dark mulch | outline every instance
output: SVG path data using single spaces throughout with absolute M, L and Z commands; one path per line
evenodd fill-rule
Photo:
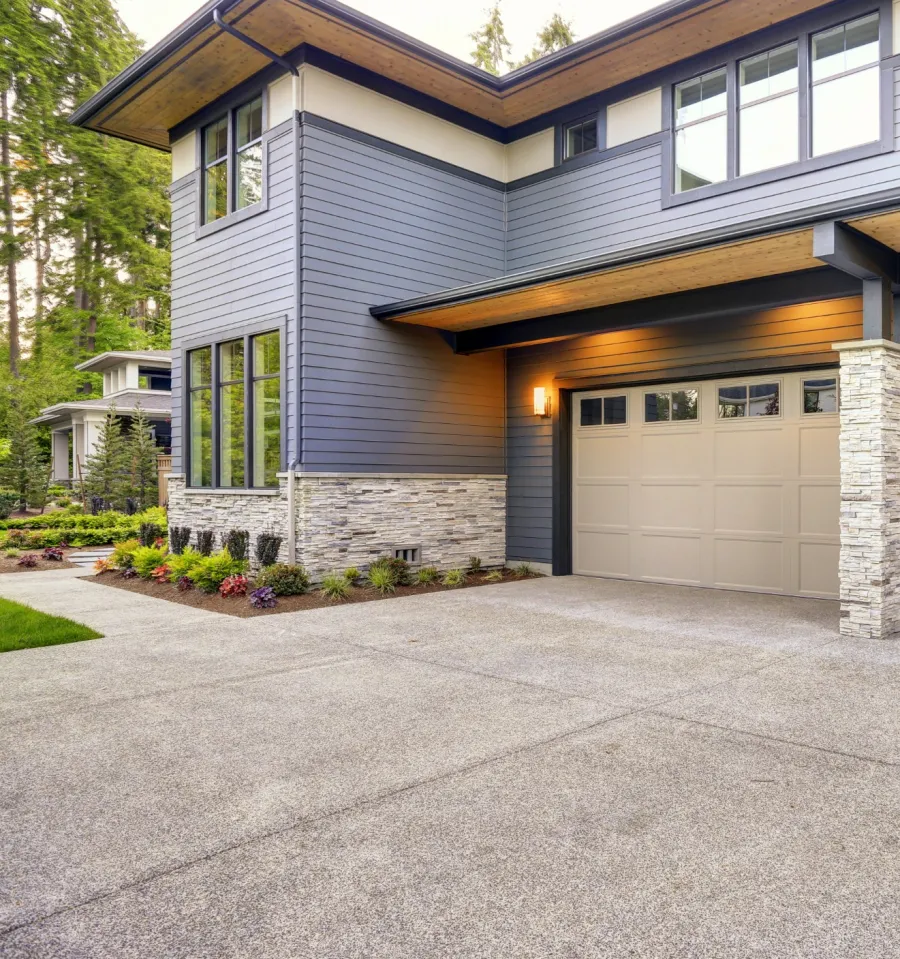
M 276 608 L 259 610 L 251 607 L 247 597 L 223 597 L 218 594 L 207 594 L 197 589 L 181 592 L 173 584 L 159 584 L 152 580 L 144 580 L 139 578 L 123 579 L 120 573 L 111 571 L 97 575 L 88 581 L 206 610 L 244 618 L 263 615 L 284 613 L 344 605 L 348 603 L 372 602 L 439 592 L 451 592 L 455 590 L 439 585 L 398 587 L 395 593 L 384 596 L 373 590 L 363 587 L 353 587 L 349 599 L 340 602 L 331 601 L 315 591 L 299 596 L 278 597 L 278 604 Z M 500 584 L 486 581 L 485 574 L 469 575 L 466 585 L 454 589 L 465 589 Z M 515 581 L 521 579 L 510 570 L 505 570 L 503 582 Z
M 37 572 L 41 571 L 76 568 L 77 564 L 65 560 L 61 561 L 52 561 L 40 559 L 42 548 L 33 550 L 23 550 L 22 555 L 29 553 L 38 557 L 37 566 L 31 568 L 17 565 L 20 557 L 12 558 L 7 558 L 0 553 L 0 574 Z M 64 555 L 67 556 L 78 551 L 74 550 L 64 550 Z

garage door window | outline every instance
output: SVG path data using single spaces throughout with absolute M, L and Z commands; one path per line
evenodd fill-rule
M 721 387 L 718 391 L 718 414 L 720 418 L 741 418 L 761 416 L 776 416 L 780 414 L 780 383 L 775 383 Z
M 835 413 L 838 409 L 838 386 L 836 378 L 803 380 L 803 411 L 804 415 L 826 413 Z
M 581 404 L 581 427 L 626 425 L 627 419 L 627 400 L 625 395 L 582 399 Z
M 699 395 L 697 390 L 675 390 L 669 391 L 648 392 L 644 396 L 644 419 L 646 423 L 690 421 L 699 419 Z

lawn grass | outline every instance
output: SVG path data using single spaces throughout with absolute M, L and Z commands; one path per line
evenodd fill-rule
M 86 626 L 64 618 L 47 615 L 25 605 L 0 598 L 0 653 L 29 648 L 48 646 L 101 638 L 101 635 Z

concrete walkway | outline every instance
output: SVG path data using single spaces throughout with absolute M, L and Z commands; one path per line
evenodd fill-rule
M 900 951 L 900 646 L 840 641 L 836 604 L 568 578 L 536 581 L 250 620 L 219 616 L 100 586 L 68 570 L 0 577 L 0 594 L 86 622 L 106 633 L 103 640 L 0 656 L 0 957 L 105 959 L 363 957 L 425 959 L 451 957 L 711 957 L 895 957 Z

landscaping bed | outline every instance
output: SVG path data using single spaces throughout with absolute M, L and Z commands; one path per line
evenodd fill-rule
M 6 556 L 0 553 L 0 574 L 22 573 L 77 568 L 77 564 L 69 561 L 68 557 L 79 552 L 78 550 L 62 549 L 63 560 L 44 559 L 44 550 L 39 550 L 29 554 L 23 552 L 21 556 Z M 21 558 L 26 555 L 32 555 L 36 561 L 34 565 L 21 564 Z
M 519 573 L 505 568 L 501 578 L 486 579 L 489 573 L 470 573 L 460 586 L 450 587 L 435 583 L 423 585 L 397 586 L 393 592 L 383 594 L 368 586 L 360 585 L 351 587 L 346 599 L 332 601 L 316 590 L 297 595 L 279 596 L 277 607 L 257 609 L 251 606 L 245 596 L 223 596 L 218 593 L 208 593 L 195 589 L 180 592 L 172 583 L 159 583 L 151 579 L 134 578 L 126 579 L 117 571 L 101 572 L 88 581 L 206 610 L 244 618 L 249 617 L 339 606 L 344 604 L 377 601 L 478 587 L 496 585 L 503 582 L 539 577 L 537 573 Z

